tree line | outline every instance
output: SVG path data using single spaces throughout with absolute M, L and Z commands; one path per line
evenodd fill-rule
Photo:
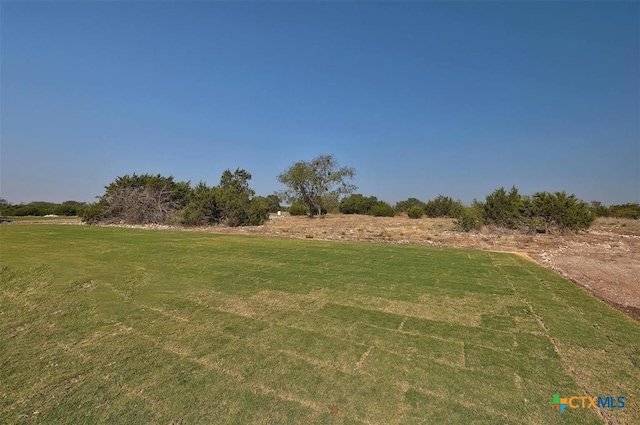
M 69 200 L 61 203 L 56 203 L 40 201 L 36 201 L 27 203 L 13 204 L 4 199 L 0 199 L 0 216 L 43 216 L 47 215 L 68 216 L 81 216 L 88 203 Z
M 360 194 L 356 194 L 343 198 L 339 205 L 338 211 L 344 214 L 357 214 L 393 216 L 399 214 L 406 214 L 409 218 L 417 219 L 424 216 L 434 218 L 451 218 L 457 223 L 460 229 L 466 231 L 477 230 L 484 226 L 492 226 L 522 231 L 530 233 L 549 233 L 586 230 L 597 217 L 629 218 L 636 219 L 640 218 L 640 204 L 634 203 L 615 205 L 607 207 L 598 202 L 587 203 L 578 199 L 575 195 L 564 192 L 537 192 L 530 196 L 521 195 L 515 186 L 508 191 L 503 188 L 496 189 L 482 201 L 474 200 L 469 206 L 449 197 L 440 195 L 426 202 L 413 198 L 398 202 L 394 208 L 373 196 L 366 197 Z
M 442 194 L 426 202 L 411 197 L 392 205 L 375 197 L 354 193 L 357 187 L 349 182 L 356 175 L 353 168 L 340 166 L 332 155 L 321 155 L 310 161 L 298 161 L 276 177 L 286 187 L 283 191 L 266 196 L 257 196 L 249 184 L 252 177 L 248 171 L 241 169 L 224 171 L 217 186 L 210 186 L 202 181 L 195 185 L 158 174 L 136 174 L 121 176 L 107 186 L 97 202 L 90 204 L 68 200 L 60 204 L 46 202 L 36 202 L 14 205 L 0 198 L 0 216 L 46 215 L 81 216 L 86 223 L 145 224 L 174 224 L 193 226 L 224 224 L 230 226 L 259 225 L 264 223 L 271 213 L 285 209 L 292 215 L 306 215 L 311 217 L 328 213 L 358 214 L 390 217 L 400 214 L 416 219 L 423 217 L 447 217 L 453 219 L 463 231 L 471 231 L 487 225 L 529 232 L 546 233 L 583 230 L 588 228 L 596 217 L 604 216 L 609 217 L 640 218 L 640 204 L 635 203 L 607 206 L 595 201 L 589 205 L 572 194 L 541 192 L 528 196 L 522 196 L 514 186 L 508 191 L 503 188 L 496 189 L 482 201 L 474 200 L 469 206 Z M 281 206 L 282 201 L 289 203 L 289 207 Z
M 614 216 L 639 218 L 640 207 L 636 204 L 603 207 L 599 202 L 589 205 L 572 194 L 564 192 L 537 192 L 530 196 L 522 196 L 514 185 L 509 192 L 501 187 L 485 197 L 484 201 L 474 200 L 471 206 L 441 195 L 425 203 L 414 197 L 397 203 L 394 207 L 374 196 L 365 196 L 354 192 L 356 187 L 345 181 L 355 176 L 355 171 L 347 167 L 339 167 L 331 155 L 319 157 L 309 162 L 301 161 L 277 177 L 279 181 L 287 186 L 285 193 L 287 199 L 293 202 L 288 211 L 293 215 L 305 215 L 312 216 L 335 211 L 345 214 L 363 214 L 375 216 L 392 216 L 405 212 L 410 218 L 431 217 L 448 217 L 454 219 L 461 230 L 468 231 L 475 230 L 487 225 L 533 233 L 549 233 L 586 230 L 598 216 Z
M 105 192 L 96 203 L 89 205 L 85 210 L 83 216 L 84 221 L 90 224 L 100 223 L 113 224 L 179 224 L 188 226 L 222 224 L 230 226 L 261 225 L 267 220 L 270 212 L 279 210 L 279 198 L 256 196 L 254 190 L 249 185 L 252 175 L 244 169 L 237 169 L 233 172 L 227 169 L 223 173 L 217 186 L 210 186 L 202 181 L 192 187 L 190 182 L 177 181 L 171 176 L 144 174 L 139 175 L 135 174 L 119 177 L 105 188 Z

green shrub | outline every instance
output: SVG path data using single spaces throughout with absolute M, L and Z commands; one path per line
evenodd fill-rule
M 459 201 L 455 201 L 451 198 L 440 195 L 434 199 L 427 202 L 424 207 L 425 214 L 429 217 L 459 217 L 463 213 L 464 205 Z
M 608 217 L 623 218 L 640 219 L 640 204 L 636 203 L 617 204 L 606 207 L 600 202 L 596 201 L 592 201 L 589 207 L 592 214 L 596 217 Z
M 522 221 L 526 230 L 542 233 L 586 230 L 590 226 L 596 217 L 590 210 L 589 206 L 584 202 L 577 199 L 574 194 L 568 195 L 563 191 L 554 193 L 543 192 L 539 192 L 530 197 L 523 198 L 522 203 Z
M 488 196 L 485 203 L 481 204 L 482 220 L 485 224 L 491 224 L 501 227 L 539 233 L 574 231 L 585 230 L 591 225 L 596 216 L 590 209 L 588 204 L 576 198 L 574 194 L 568 195 L 564 192 L 549 193 L 545 192 L 539 192 L 529 197 L 520 195 L 514 186 L 508 193 L 502 188 L 498 189 Z M 471 220 L 468 216 L 464 220 Z M 471 225 L 466 223 L 466 227 Z
M 623 218 L 640 219 L 640 204 L 636 203 L 628 203 L 626 204 L 613 205 L 609 207 L 608 216 L 612 217 Z
M 274 193 L 265 197 L 268 203 L 270 213 L 277 213 L 277 212 L 282 210 L 283 209 L 280 204 L 281 200 L 279 196 L 279 195 Z
M 100 202 L 96 202 L 88 205 L 83 209 L 81 217 L 83 222 L 90 224 L 96 224 L 100 222 L 100 221 L 104 219 L 104 206 Z
M 482 227 L 484 223 L 482 218 L 484 206 L 480 203 L 474 200 L 474 203 L 469 207 L 464 206 L 459 215 L 454 221 L 460 230 L 467 232 L 478 230 Z
M 305 204 L 301 203 L 302 202 L 298 202 L 293 204 L 288 208 L 288 210 L 289 214 L 293 216 L 299 216 L 308 215 L 308 210 Z
M 55 207 L 55 214 L 62 216 L 81 216 L 85 207 L 86 207 L 86 203 L 74 201 L 66 201 L 61 204 Z
M 344 198 L 340 201 L 339 206 L 339 211 L 344 214 L 360 214 L 365 215 L 370 214 L 372 207 L 378 203 L 378 199 L 374 196 L 366 197 L 360 194 L 354 194 Z
M 387 203 L 383 201 L 378 201 L 370 210 L 370 214 L 377 217 L 395 217 L 395 209 Z
M 249 225 L 249 212 L 251 200 L 256 191 L 250 188 L 249 183 L 252 177 L 250 173 L 245 170 L 237 168 L 233 173 L 228 169 L 224 171 L 220 179 L 220 183 L 215 189 L 215 197 L 220 213 L 220 222 L 232 227 Z
M 415 219 L 419 219 L 420 218 L 424 215 L 424 211 L 422 207 L 416 206 L 412 206 L 414 207 L 411 207 L 406 211 L 409 218 Z
M 403 201 L 397 202 L 395 208 L 397 212 L 406 212 L 412 207 L 419 207 L 424 208 L 426 204 L 420 200 L 416 198 L 407 198 L 409 199 Z
M 189 226 L 196 226 L 209 225 L 217 223 L 219 219 L 220 213 L 216 198 L 216 193 L 215 188 L 209 187 L 203 182 L 201 182 L 191 190 L 189 195 L 187 204 L 182 211 L 182 224 Z
M 523 204 L 522 198 L 515 186 L 507 193 L 504 188 L 496 189 L 492 194 L 487 196 L 483 207 L 483 219 L 486 224 L 493 224 L 497 226 L 512 229 L 517 229 L 522 225 L 521 215 Z
M 271 204 L 271 200 L 267 198 L 260 196 L 255 196 L 250 201 L 247 213 L 248 219 L 245 225 L 262 225 L 268 220 L 270 211 Z
M 604 206 L 601 202 L 597 201 L 592 201 L 589 206 L 591 213 L 597 217 L 606 217 L 610 216 L 610 211 L 608 207 Z

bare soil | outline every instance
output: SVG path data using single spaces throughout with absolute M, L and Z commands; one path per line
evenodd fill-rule
M 323 240 L 333 240 L 465 248 L 514 253 L 523 256 L 559 273 L 603 301 L 640 321 L 640 220 L 603 218 L 598 218 L 589 230 L 578 234 L 528 234 L 487 227 L 478 232 L 466 233 L 457 230 L 454 222 L 450 219 L 436 219 L 432 218 L 410 219 L 406 216 L 384 217 L 332 214 L 319 218 L 298 217 L 272 214 L 268 222 L 261 226 L 231 228 L 222 226 L 184 229 L 184 230 L 220 233 L 261 235 L 267 236 Z M 79 224 L 79 219 L 61 219 L 36 221 L 17 221 L 10 224 Z M 177 227 L 157 226 L 130 226 L 181 229 Z

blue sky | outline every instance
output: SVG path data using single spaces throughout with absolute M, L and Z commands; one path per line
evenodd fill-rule
M 358 191 L 393 203 L 414 196 L 427 201 L 441 193 L 466 202 L 485 196 L 498 187 L 516 185 L 522 193 L 565 190 L 585 200 L 600 200 L 607 204 L 640 201 L 640 2 L 57 2 L 1 2 L 0 125 L 1 145 L 0 196 L 12 202 L 81 200 L 92 201 L 114 177 L 135 172 L 173 175 L 176 179 L 217 184 L 224 169 L 243 168 L 253 174 L 252 187 L 264 196 L 282 188 L 275 177 L 296 161 L 311 159 L 320 154 L 333 154 L 341 164 L 356 168 Z

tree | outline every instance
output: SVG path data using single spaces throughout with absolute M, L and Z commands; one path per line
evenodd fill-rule
M 486 223 L 495 225 L 501 227 L 512 229 L 517 229 L 521 224 L 521 216 L 523 205 L 523 199 L 514 185 L 508 193 L 503 187 L 496 190 L 491 194 L 487 196 L 484 205 L 483 219 Z
M 463 214 L 464 206 L 460 201 L 455 201 L 451 198 L 441 195 L 427 202 L 424 207 L 425 214 L 429 217 L 447 217 L 456 218 Z
M 464 230 L 476 228 L 484 224 L 529 232 L 548 233 L 571 231 L 575 232 L 589 228 L 595 218 L 588 204 L 578 199 L 575 195 L 564 192 L 538 192 L 531 196 L 521 196 L 513 186 L 509 193 L 503 188 L 498 189 L 486 197 L 486 203 L 474 202 L 474 207 L 466 211 L 458 222 Z M 481 220 L 475 220 L 481 216 Z M 466 220 L 467 224 L 462 222 Z
M 275 213 L 282 210 L 282 208 L 280 204 L 281 201 L 279 196 L 276 193 L 266 196 L 266 200 L 268 204 L 270 213 Z
M 159 175 L 143 174 L 139 175 L 135 174 L 117 177 L 115 181 L 105 187 L 106 191 L 96 204 L 93 204 L 83 212 L 83 219 L 89 223 L 95 223 L 101 221 L 115 223 L 138 224 L 165 223 L 177 209 L 185 205 L 187 196 L 189 192 L 189 182 L 175 182 L 172 176 L 166 177 Z
M 65 216 L 81 216 L 83 211 L 87 204 L 83 202 L 72 201 L 74 200 L 68 200 L 59 205 L 55 206 L 55 214 Z
M 269 217 L 269 204 L 265 197 L 254 197 L 255 192 L 249 186 L 249 181 L 252 177 L 250 173 L 242 169 L 237 168 L 232 174 L 230 170 L 225 170 L 221 178 L 219 186 L 216 189 L 216 198 L 218 206 L 220 210 L 220 220 L 231 227 L 246 225 L 259 225 L 264 223 Z
M 171 213 L 175 210 L 176 206 L 172 200 L 169 188 L 139 187 L 136 188 L 130 187 L 116 189 L 112 192 L 105 207 L 105 217 L 112 217 L 113 221 L 128 224 L 154 224 L 164 223 Z
M 270 207 L 270 201 L 267 197 L 259 196 L 254 196 L 250 201 L 248 206 L 247 215 L 248 221 L 242 225 L 261 225 L 269 219 Z
M 36 201 L 24 204 L 13 205 L 4 199 L 0 199 L 0 215 L 15 216 L 44 216 L 48 214 L 53 214 L 65 216 L 81 216 L 86 207 L 86 203 L 70 200 L 59 204 L 50 202 Z
M 308 210 L 306 206 L 302 203 L 298 202 L 296 202 L 289 206 L 288 211 L 291 216 L 301 216 L 306 215 L 308 214 Z
M 396 213 L 395 209 L 387 203 L 383 201 L 379 201 L 371 207 L 370 211 L 370 215 L 378 217 L 394 217 Z
M 397 202 L 395 206 L 396 211 L 400 212 L 404 212 L 408 211 L 409 208 L 416 207 L 424 208 L 426 204 L 420 200 L 416 198 L 409 198 L 406 200 Z
M 552 193 L 544 192 L 537 192 L 532 196 L 523 198 L 523 214 L 525 224 L 529 231 L 539 232 L 544 233 L 586 230 L 592 223 L 595 218 L 595 214 L 592 214 L 587 203 L 576 198 L 574 194 L 567 195 L 566 191 Z
M 249 201 L 253 196 L 255 192 L 249 187 L 249 181 L 252 177 L 251 174 L 244 170 L 238 168 L 233 173 L 228 169 L 224 171 L 221 177 L 216 196 L 221 213 L 220 217 L 222 222 L 232 227 L 235 227 L 248 221 L 247 213 Z
M 186 225 L 193 225 L 197 226 L 204 225 L 209 225 L 217 223 L 220 214 L 216 198 L 216 193 L 215 188 L 208 187 L 205 182 L 201 181 L 189 192 L 187 204 L 182 212 L 182 223 Z
M 172 177 L 164 177 L 160 175 L 136 174 L 119 177 L 105 188 L 106 192 L 97 202 L 83 208 L 83 220 L 88 223 L 116 223 L 139 224 L 162 223 L 176 224 L 178 221 L 185 225 L 209 225 L 223 223 L 230 226 L 253 225 L 263 224 L 269 217 L 269 199 L 261 197 L 254 197 L 254 191 L 249 187 L 250 173 L 241 169 L 236 169 L 235 173 L 227 169 L 222 175 L 219 186 L 209 187 L 202 181 L 192 189 L 189 182 L 175 182 Z
M 5 215 L 12 215 L 13 210 L 12 206 L 10 202 L 3 198 L 0 198 L 0 216 Z
M 366 197 L 361 194 L 353 194 L 349 196 L 342 199 L 339 205 L 339 211 L 344 214 L 359 214 L 366 215 L 370 214 L 371 208 L 378 203 L 378 199 L 374 196 Z
M 332 155 L 321 155 L 309 162 L 303 161 L 297 162 L 284 172 L 277 176 L 278 181 L 288 188 L 282 193 L 284 198 L 290 202 L 303 202 L 307 207 L 309 216 L 312 217 L 314 212 L 321 214 L 327 200 L 331 197 L 337 198 L 351 193 L 357 188 L 346 181 L 355 177 L 355 169 L 347 167 L 340 167 Z
M 465 205 L 460 215 L 453 220 L 459 227 L 461 231 L 470 232 L 476 230 L 480 230 L 484 223 L 483 218 L 484 208 L 484 204 L 474 199 L 470 207 Z
M 413 219 L 417 219 L 421 218 L 424 214 L 424 210 L 422 207 L 418 206 L 413 206 L 409 208 L 406 210 L 408 217 Z

